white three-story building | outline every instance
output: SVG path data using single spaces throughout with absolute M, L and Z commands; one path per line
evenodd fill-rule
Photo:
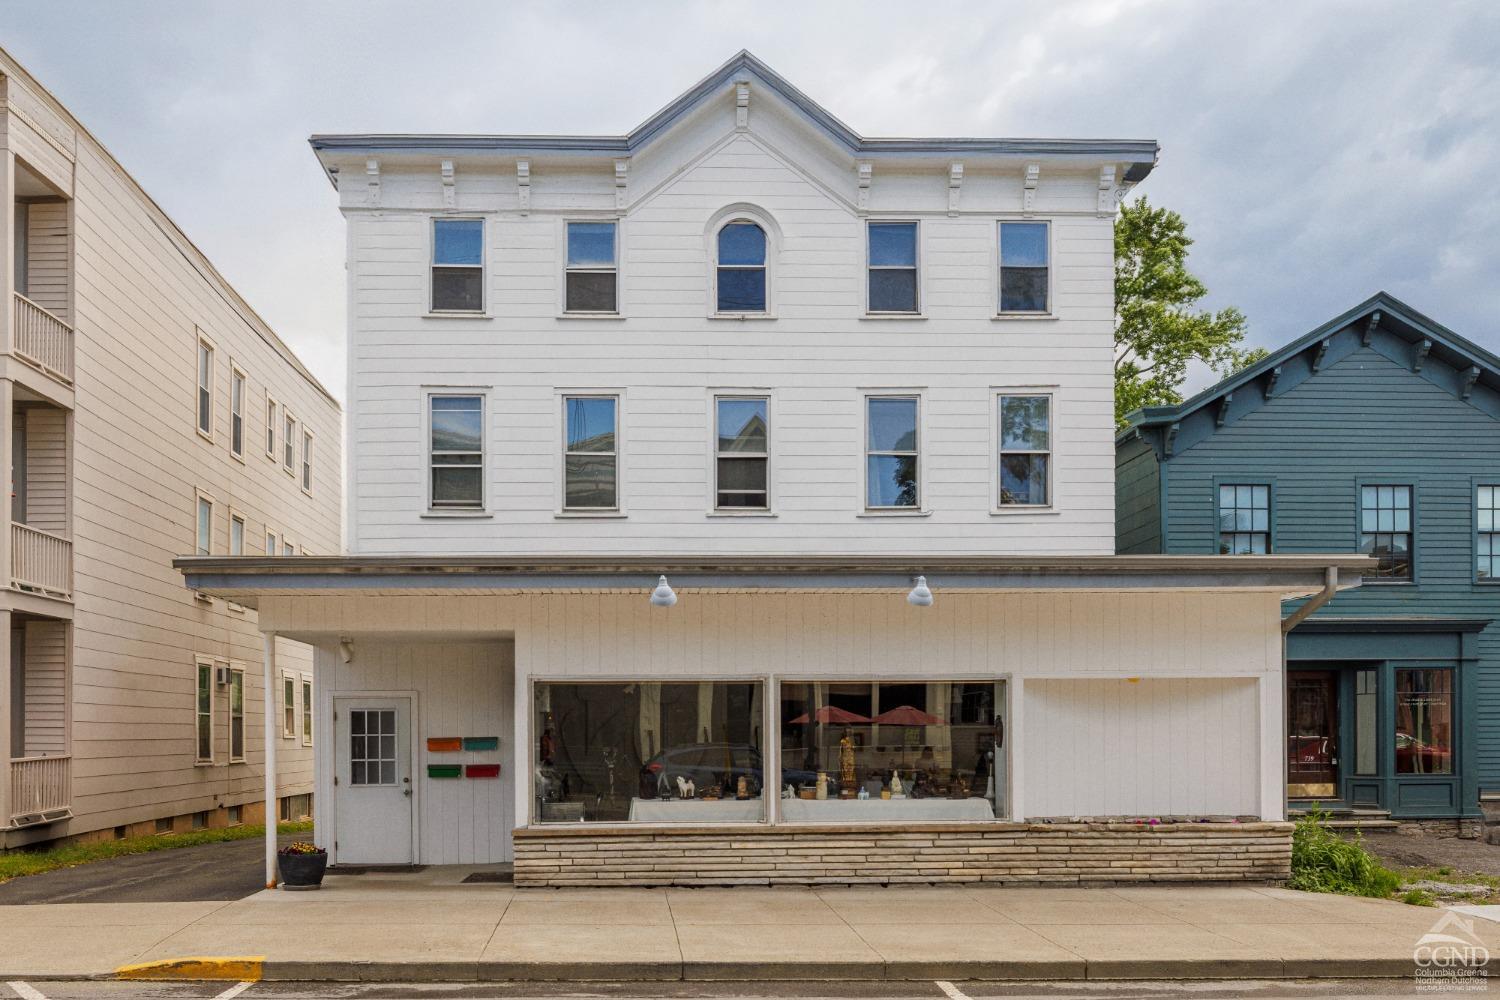
M 317 824 L 337 863 L 508 863 L 521 884 L 1266 877 L 1286 867 L 1287 829 L 1281 820 L 1282 598 L 1328 592 L 1359 558 L 1121 559 L 1113 554 L 1113 223 L 1120 199 L 1154 167 L 1154 141 L 863 138 L 744 52 L 625 136 L 326 135 L 311 140 L 347 220 L 349 323 L 347 557 L 295 561 L 183 559 L 191 586 L 258 607 L 263 630 L 315 645 L 319 696 Z M 1162 823 L 1044 825 L 1081 816 Z

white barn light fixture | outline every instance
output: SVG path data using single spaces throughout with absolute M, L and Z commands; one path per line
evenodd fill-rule
M 650 602 L 653 606 L 662 607 L 670 607 L 676 604 L 678 599 L 676 594 L 670 586 L 666 576 L 661 575 L 657 585 L 650 595 Z
M 932 591 L 928 587 L 925 576 L 918 576 L 913 587 L 908 594 L 906 598 L 909 604 L 919 607 L 927 607 L 932 605 L 934 600 Z

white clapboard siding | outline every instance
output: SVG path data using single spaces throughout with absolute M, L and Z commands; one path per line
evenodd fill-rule
M 24 669 L 26 702 L 24 708 L 24 756 L 58 755 L 67 752 L 66 726 L 67 720 L 66 690 L 67 628 L 64 622 L 32 620 L 24 624 L 24 665 L 13 664 L 13 669 Z
M 1133 679 L 1029 679 L 1024 684 L 1025 711 L 1026 811 L 1031 817 L 1211 815 L 1259 815 L 1259 690 L 1254 678 L 1147 678 Z
M 509 832 L 514 825 L 514 783 L 518 774 L 512 743 L 513 654 L 509 642 L 455 642 L 438 640 L 431 643 L 378 643 L 359 647 L 355 663 L 346 663 L 336 651 L 318 651 L 318 679 L 327 686 L 326 703 L 331 712 L 333 697 L 367 691 L 415 692 L 416 717 L 413 721 L 416 751 L 412 761 L 422 862 L 432 864 L 471 864 L 511 861 Z M 493 763 L 503 761 L 500 779 L 428 779 L 426 764 Z M 427 737 L 499 737 L 500 751 L 428 754 Z M 331 830 L 330 798 L 315 797 L 319 830 Z
M 71 200 L 30 204 L 30 296 L 74 325 L 76 402 L 70 443 L 63 440 L 63 412 L 39 406 L 28 410 L 27 507 L 32 526 L 69 536 L 74 544 L 74 611 L 67 748 L 72 755 L 73 817 L 60 833 L 72 834 L 259 800 L 263 794 L 262 642 L 254 612 L 196 599 L 170 561 L 194 550 L 197 491 L 214 499 L 213 553 L 228 554 L 230 509 L 245 517 L 245 553 L 261 555 L 267 526 L 309 552 L 337 554 L 341 544 L 341 414 L 337 404 L 122 168 L 56 101 L 0 52 L 0 76 L 12 103 L 27 113 L 0 118 L 5 147 L 15 150 L 19 164 Z M 228 689 L 214 691 L 215 763 L 194 764 L 195 660 L 199 655 L 246 670 L 246 763 L 228 763 Z M 298 478 L 264 456 L 265 402 L 268 392 L 316 434 L 312 496 L 303 493 Z M 214 344 L 214 427 L 211 441 L 196 433 L 197 345 L 200 334 Z M 278 742 L 281 795 L 312 791 L 313 755 L 299 738 Z M 229 452 L 231 363 L 247 373 L 243 460 Z M 310 647 L 278 639 L 278 663 L 299 674 L 313 670 Z
M 444 206 L 439 164 L 381 163 L 379 205 L 370 205 L 364 183 L 345 183 L 338 194 L 348 220 L 351 323 L 351 549 L 365 554 L 774 552 L 1105 553 L 1113 551 L 1112 216 L 1098 214 L 1098 169 L 1048 167 L 1035 193 L 1034 217 L 1052 223 L 1052 318 L 995 320 L 997 222 L 1022 214 L 1021 166 L 968 162 L 959 212 L 950 215 L 946 168 L 878 164 L 867 217 L 856 211 L 857 177 L 852 160 L 771 94 L 758 92 L 747 131 L 736 131 L 732 97 L 725 91 L 632 158 L 619 232 L 621 319 L 596 320 L 561 317 L 566 220 L 615 209 L 612 166 L 533 161 L 529 212 L 519 209 L 514 161 L 464 158 L 456 174 L 454 209 Z M 624 518 L 560 518 L 560 388 L 622 391 L 620 483 Z M 470 387 L 487 394 L 486 519 L 427 518 L 426 389 Z M 772 518 L 714 517 L 709 397 L 715 389 L 772 393 Z M 864 517 L 864 417 L 861 390 L 914 389 L 924 394 L 920 466 L 926 517 Z M 992 513 L 995 489 L 993 388 L 1040 387 L 1054 394 L 1054 504 L 1046 511 Z M 732 206 L 752 206 L 772 229 L 771 319 L 712 319 L 712 222 Z M 486 219 L 486 318 L 427 318 L 432 217 L 456 210 Z M 866 219 L 918 219 L 922 319 L 864 317 Z
M 66 203 L 61 201 L 32 202 L 27 209 L 27 297 L 63 320 L 69 322 L 68 293 L 69 278 L 68 229 L 68 211 Z

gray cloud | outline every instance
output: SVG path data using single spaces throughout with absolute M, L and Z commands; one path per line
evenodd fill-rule
M 1178 0 L 1088 0 L 1076 3 L 699 3 L 515 5 L 489 3 L 301 2 L 105 4 L 54 0 L 46 5 L 0 1 L 1 43 L 88 124 L 335 392 L 343 386 L 343 223 L 304 139 L 313 131 L 621 132 L 636 124 L 741 47 L 748 47 L 857 130 L 870 134 L 1060 135 L 1157 138 L 1163 145 L 1162 163 L 1140 192 L 1185 214 L 1197 240 L 1192 263 L 1212 290 L 1211 305 L 1236 304 L 1249 315 L 1255 344 L 1280 345 L 1383 287 L 1489 349 L 1500 351 L 1500 204 L 1488 175 L 1500 155 L 1500 4 L 1359 2 L 1215 4 Z

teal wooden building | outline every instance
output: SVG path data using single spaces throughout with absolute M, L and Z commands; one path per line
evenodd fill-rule
M 1474 829 L 1481 798 L 1500 791 L 1500 475 L 1500 359 L 1382 292 L 1243 371 L 1176 406 L 1138 410 L 1117 438 L 1117 549 L 1121 554 L 1361 551 L 1379 557 L 1379 569 L 1308 618 L 1286 637 L 1286 784 L 1292 810 L 1315 800 L 1362 816 L 1459 821 L 1459 829 Z

